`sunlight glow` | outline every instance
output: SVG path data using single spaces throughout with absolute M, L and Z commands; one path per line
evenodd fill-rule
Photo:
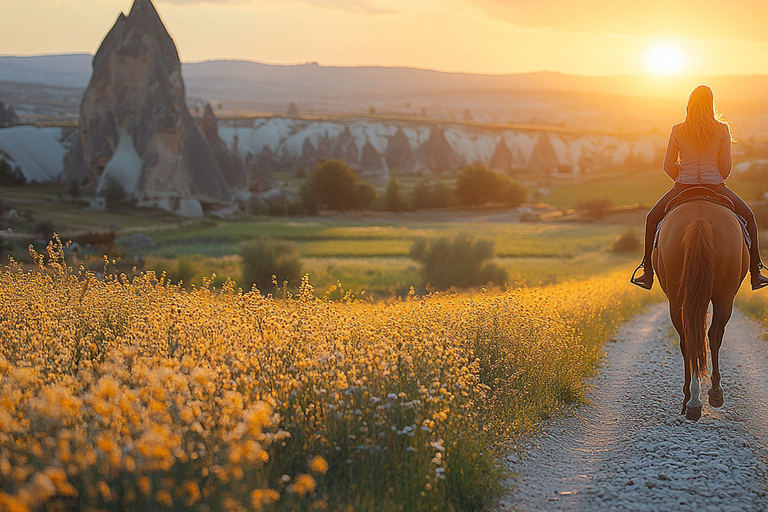
M 649 71 L 655 74 L 661 74 L 666 75 L 679 74 L 683 68 L 685 60 L 685 56 L 682 50 L 678 46 L 671 44 L 660 44 L 651 48 L 646 55 L 646 64 Z

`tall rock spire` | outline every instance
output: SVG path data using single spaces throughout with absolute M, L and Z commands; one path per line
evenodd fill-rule
M 98 192 L 104 190 L 110 182 L 116 182 L 141 205 L 158 207 L 186 215 L 201 215 L 204 207 L 232 206 L 236 192 L 229 186 L 211 146 L 195 125 L 186 105 L 185 89 L 177 49 L 151 0 L 136 0 L 128 16 L 120 14 L 93 59 L 93 74 L 80 106 L 80 127 L 77 139 L 65 159 L 63 180 L 84 180 Z

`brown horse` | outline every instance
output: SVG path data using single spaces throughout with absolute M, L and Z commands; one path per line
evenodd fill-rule
M 689 420 L 699 420 L 703 403 L 699 399 L 699 377 L 707 374 L 706 319 L 709 302 L 713 305 L 712 321 L 708 334 L 712 360 L 711 387 L 709 391 L 709 404 L 719 408 L 723 403 L 718 357 L 726 325 L 731 316 L 734 298 L 749 267 L 749 253 L 738 219 L 726 207 L 701 200 L 681 204 L 668 214 L 660 229 L 657 247 L 653 250 L 652 260 L 662 288 L 668 299 L 671 318 L 678 335 L 685 368 L 683 412 Z

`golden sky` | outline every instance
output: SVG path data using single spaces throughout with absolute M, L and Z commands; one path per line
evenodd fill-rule
M 366 65 L 405 66 L 462 72 L 505 73 L 552 71 L 582 75 L 619 75 L 664 72 L 672 74 L 721 75 L 768 74 L 768 0 L 460 0 L 153 0 L 186 63 L 214 59 L 239 59 L 288 64 L 314 61 L 324 65 Z M 0 17 L 3 21 L 0 33 L 0 55 L 31 55 L 57 53 L 94 52 L 120 11 L 128 13 L 133 0 L 0 0 Z

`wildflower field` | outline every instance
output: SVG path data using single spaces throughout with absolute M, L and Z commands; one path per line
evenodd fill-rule
M 37 270 L 8 266 L 0 273 L 0 510 L 233 510 L 480 510 L 492 504 L 505 476 L 497 463 L 506 443 L 565 405 L 583 400 L 582 378 L 596 367 L 602 342 L 609 338 L 619 324 L 647 303 L 661 298 L 629 287 L 623 273 L 541 288 L 519 289 L 500 294 L 435 295 L 386 304 L 317 299 L 307 278 L 296 296 L 279 300 L 237 290 L 231 281 L 216 290 L 210 283 L 187 292 L 149 271 L 129 281 L 125 276 L 98 281 L 94 275 L 65 268 L 60 252 L 52 248 L 46 258 L 36 254 Z

